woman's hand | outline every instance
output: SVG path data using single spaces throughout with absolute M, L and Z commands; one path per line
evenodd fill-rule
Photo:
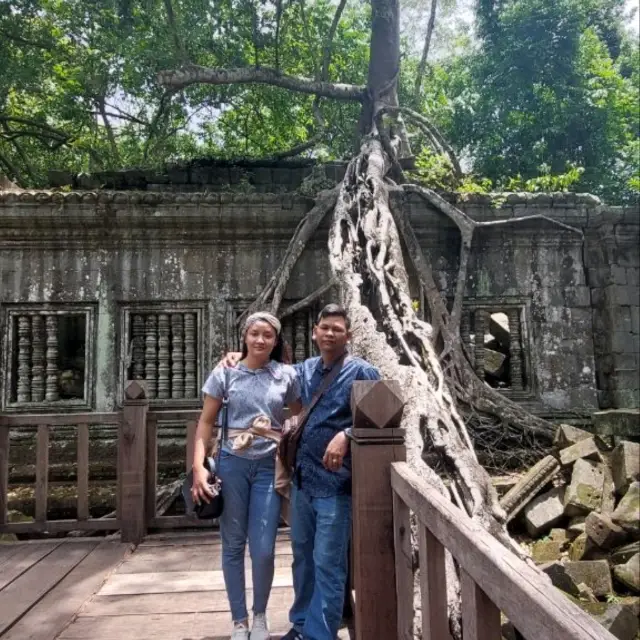
M 234 368 L 242 358 L 242 352 L 228 352 L 218 363 L 215 367 L 221 366 L 224 368 Z
M 214 495 L 209 486 L 209 472 L 203 465 L 193 466 L 193 482 L 191 490 L 191 493 L 194 503 L 199 504 L 203 501 L 209 504 L 210 500 Z

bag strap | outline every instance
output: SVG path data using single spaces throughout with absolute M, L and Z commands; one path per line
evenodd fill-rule
M 345 351 L 334 364 L 329 372 L 323 380 L 313 396 L 309 405 L 302 413 L 299 418 L 297 427 L 300 432 L 303 429 L 312 411 L 325 392 L 338 375 L 348 355 Z
M 224 369 L 224 385 L 222 403 L 220 410 L 222 412 L 222 416 L 220 428 L 220 434 L 216 454 L 216 465 L 219 466 L 220 457 L 224 442 L 226 441 L 228 428 L 228 412 L 229 394 L 230 372 L 230 368 L 226 367 Z

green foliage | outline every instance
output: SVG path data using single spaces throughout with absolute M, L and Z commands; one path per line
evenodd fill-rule
M 0 170 L 26 187 L 46 184 L 46 172 L 51 168 L 93 172 L 131 166 L 156 166 L 175 160 L 207 155 L 222 157 L 265 157 L 304 142 L 316 133 L 311 98 L 264 86 L 194 86 L 170 96 L 156 82 L 156 72 L 181 66 L 184 61 L 217 68 L 261 65 L 278 66 L 284 73 L 315 77 L 335 8 L 328 0 L 285 3 L 278 30 L 276 26 L 276 3 L 265 0 L 149 0 L 20 0 L 0 5 L 0 151 Z M 329 76 L 347 82 L 366 83 L 368 52 L 368 7 L 359 4 L 344 13 L 336 34 Z M 326 158 L 341 157 L 353 146 L 353 125 L 359 115 L 357 105 L 322 102 L 322 108 L 328 129 L 323 152 Z M 169 21 L 166 6 L 172 7 L 173 21 Z
M 440 121 L 453 145 L 470 158 L 475 173 L 489 177 L 498 188 L 507 189 L 511 186 L 538 189 L 557 187 L 593 192 L 612 202 L 634 199 L 639 165 L 637 141 L 639 136 L 638 45 L 625 38 L 621 26 L 623 0 L 481 0 L 477 8 L 481 47 L 467 56 L 463 64 L 450 65 L 447 94 L 449 102 Z M 514 174 L 519 177 L 515 184 L 510 179 Z M 583 169 L 579 177 L 575 173 L 579 166 Z

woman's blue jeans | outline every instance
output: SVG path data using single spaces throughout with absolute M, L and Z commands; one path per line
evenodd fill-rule
M 275 492 L 275 456 L 254 460 L 232 455 L 223 451 L 220 458 L 219 473 L 222 483 L 224 506 L 219 522 L 222 541 L 222 568 L 233 621 L 242 621 L 248 617 L 245 588 L 245 547 L 248 539 L 252 568 L 253 594 L 253 613 L 265 613 L 273 581 L 275 544 L 280 515 L 281 497 Z

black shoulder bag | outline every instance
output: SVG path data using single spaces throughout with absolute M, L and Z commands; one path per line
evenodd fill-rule
M 195 504 L 191 495 L 191 490 L 193 483 L 193 470 L 189 471 L 182 487 L 182 492 L 188 512 L 194 513 L 198 519 L 206 520 L 219 518 L 223 510 L 222 480 L 219 476 L 220 458 L 223 445 L 226 440 L 228 429 L 228 406 L 229 398 L 228 394 L 230 373 L 229 369 L 225 368 L 225 380 L 222 404 L 217 417 L 216 425 L 220 430 L 215 458 L 205 456 L 204 465 L 209 473 L 208 483 L 213 495 L 208 503 L 202 500 L 199 504 Z

